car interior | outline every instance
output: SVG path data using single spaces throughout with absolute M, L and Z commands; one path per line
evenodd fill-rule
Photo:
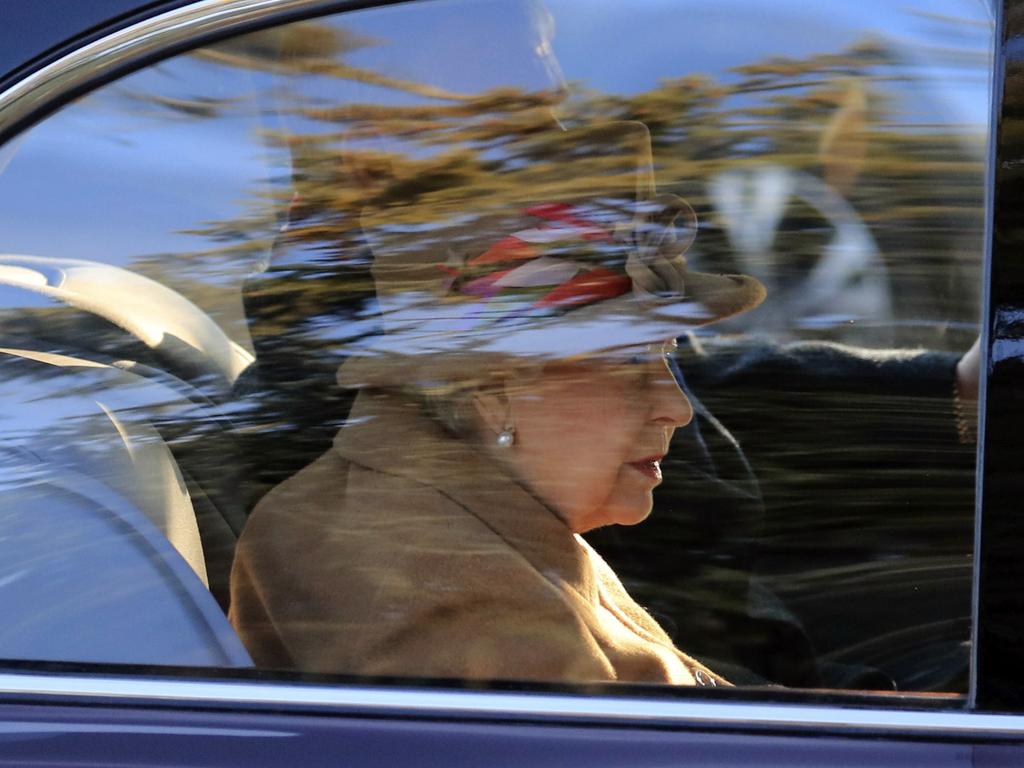
M 821 376 L 819 394 L 787 389 L 785 349 L 758 378 L 728 379 L 701 368 L 708 348 L 742 363 L 743 343 L 767 337 L 775 343 L 886 344 L 900 350 L 931 345 L 948 354 L 973 340 L 978 299 L 977 209 L 981 179 L 973 147 L 930 176 L 911 164 L 873 177 L 876 166 L 899 165 L 858 136 L 882 108 L 854 77 L 837 79 L 796 106 L 813 112 L 813 150 L 800 155 L 799 136 L 769 153 L 746 139 L 736 141 L 737 163 L 712 142 L 692 159 L 694 178 L 666 176 L 665 188 L 693 201 L 702 222 L 693 261 L 720 272 L 745 270 L 762 278 L 777 299 L 746 325 L 743 320 L 681 339 L 676 371 L 699 417 L 677 433 L 670 458 L 675 478 L 655 495 L 655 514 L 641 527 L 601 529 L 588 538 L 679 645 L 712 662 L 738 684 L 961 696 L 968 688 L 973 502 L 960 491 L 974 471 L 950 458 L 948 476 L 936 481 L 920 466 L 878 474 L 876 445 L 845 445 L 842 431 L 824 437 L 829 451 L 802 451 L 795 439 L 816 437 L 815 407 L 856 423 L 860 417 L 847 389 Z M 0 630 L 0 656 L 7 659 L 204 668 L 248 668 L 253 662 L 226 618 L 233 553 L 250 513 L 264 495 L 325 452 L 348 417 L 354 394 L 336 382 L 346 351 L 332 336 L 340 325 L 363 328 L 374 298 L 367 241 L 303 210 L 292 188 L 316 191 L 314 174 L 338 172 L 311 150 L 305 176 L 263 178 L 272 231 L 246 240 L 231 257 L 249 266 L 209 280 L 176 273 L 175 254 L 157 254 L 175 279 L 160 280 L 150 267 L 31 253 L 0 255 L 0 410 L 6 423 L 0 443 L 0 507 L 11 512 L 0 530 L 5 627 Z M 901 430 L 907 451 L 936 452 L 938 427 L 912 417 L 925 406 L 899 391 L 875 405 L 893 421 L 874 430 L 880 442 Z M 272 121 L 289 118 L 252 105 L 223 121 L 258 146 L 303 146 Z M 903 172 L 916 185 L 940 189 L 925 210 L 902 211 L 920 232 L 889 220 L 882 190 Z M 253 44 L 211 46 L 186 63 L 233 67 L 269 39 L 256 35 Z M 424 181 L 406 179 L 391 192 L 431 201 L 460 170 L 446 168 Z M 750 71 L 746 87 L 787 94 L 790 85 L 764 84 L 800 67 L 771 61 Z M 388 89 L 414 91 L 406 80 L 360 75 L 359 86 L 388 104 Z M 397 109 L 388 126 L 403 140 L 437 128 Z M 391 171 L 380 145 L 345 137 L 375 160 L 360 171 L 383 178 Z M 201 99 L 129 114 L 141 123 L 164 108 L 177 120 L 204 105 Z M 866 43 L 850 52 L 882 68 L 892 61 Z M 957 144 L 920 143 L 923 167 Z M 239 234 L 203 221 L 217 247 Z M 649 87 L 652 99 L 671 96 L 679 80 Z M 802 61 L 812 75 L 833 65 L 808 55 Z M 836 163 L 826 157 L 836 144 L 853 148 Z M 441 116 L 471 114 L 467 98 Z M 664 166 L 675 138 L 659 135 Z M 358 51 L 366 42 L 355 33 L 341 41 Z M 745 427 L 745 452 L 732 433 Z M 137 104 L 129 86 L 116 96 Z

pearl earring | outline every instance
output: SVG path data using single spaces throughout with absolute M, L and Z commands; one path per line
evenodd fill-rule
M 497 435 L 496 442 L 497 446 L 501 448 L 509 448 L 514 444 L 515 438 L 514 428 L 510 427 L 506 427 Z

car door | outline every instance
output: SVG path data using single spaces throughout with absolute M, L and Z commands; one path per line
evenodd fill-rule
M 62 29 L 10 64 L 0 102 L 0 267 L 2 443 L 0 758 L 12 764 L 464 764 L 735 765 L 811 764 L 1005 765 L 1020 761 L 1017 485 L 1020 370 L 1016 203 L 1016 4 L 958 0 L 807 7 L 750 0 L 725 3 L 435 0 L 371 4 L 234 0 L 138 6 L 80 5 L 81 35 Z M 658 367 L 688 406 L 666 453 L 657 452 L 651 517 L 635 526 L 606 525 L 571 540 L 605 585 L 594 604 L 565 613 L 568 577 L 540 568 L 494 509 L 527 510 L 515 487 L 557 510 L 532 465 L 507 458 L 532 450 L 524 420 L 493 445 L 464 430 L 464 408 L 494 393 L 466 342 L 510 345 L 524 323 L 543 323 L 545 339 L 598 340 L 563 356 L 603 371 L 637 362 L 615 354 L 624 325 L 569 323 L 625 280 L 634 296 L 639 263 L 654 272 L 671 263 L 693 291 L 704 275 L 742 274 L 765 290 L 761 306 L 711 325 L 690 322 Z M 469 446 L 460 466 L 504 467 L 479 508 L 463 500 L 480 477 L 407 474 L 432 452 Z M 582 430 L 612 444 L 614 400 L 571 421 L 573 397 L 544 415 L 565 446 Z M 556 459 L 574 494 L 600 484 L 605 451 L 583 444 Z M 693 685 L 667 684 L 649 671 L 652 654 L 675 675 L 681 659 Z M 515 364 L 530 403 L 556 402 L 551 394 Z M 557 527 L 514 529 L 544 551 Z M 392 425 L 352 448 L 344 437 L 373 422 Z M 635 254 L 615 281 L 604 278 L 623 247 Z M 568 658 L 598 658 L 602 665 L 553 664 L 571 635 Z M 479 330 L 492 311 L 504 323 L 495 337 Z M 552 620 L 534 580 L 564 611 Z M 402 401 L 397 422 L 371 406 Z M 413 441 L 411 408 L 432 442 Z

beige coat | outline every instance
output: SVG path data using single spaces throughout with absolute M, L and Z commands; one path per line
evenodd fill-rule
M 571 682 L 618 681 L 708 685 L 725 682 L 676 648 L 661 628 L 626 592 L 609 566 L 555 514 L 468 443 L 448 436 L 411 401 L 396 395 L 368 391 L 359 394 L 347 427 L 339 432 L 333 449 L 271 492 L 256 508 L 241 538 L 233 568 L 231 620 L 259 666 L 325 673 Z

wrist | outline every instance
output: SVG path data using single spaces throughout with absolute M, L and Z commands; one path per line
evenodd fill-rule
M 963 379 L 959 374 L 954 378 L 953 391 L 953 409 L 959 442 L 965 445 L 977 443 L 977 382 L 975 381 L 973 387 L 965 387 Z

